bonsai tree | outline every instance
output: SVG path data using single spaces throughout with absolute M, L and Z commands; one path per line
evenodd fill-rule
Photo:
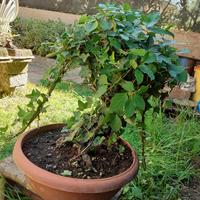
M 93 95 L 78 102 L 78 108 L 74 115 L 63 130 L 65 136 L 57 141 L 59 146 L 66 142 L 72 142 L 79 146 L 81 156 L 82 155 L 102 144 L 107 145 L 108 149 L 117 142 L 122 131 L 122 128 L 135 123 L 143 129 L 144 116 L 146 111 L 154 107 L 153 99 L 158 98 L 163 100 L 165 96 L 160 91 L 166 83 L 173 84 L 186 79 L 186 74 L 183 67 L 180 66 L 179 59 L 176 53 L 176 49 L 170 46 L 171 41 L 164 38 L 165 35 L 174 37 L 168 28 L 163 29 L 158 26 L 159 18 L 159 13 L 152 13 L 146 14 L 142 12 L 132 10 L 128 5 L 100 4 L 98 8 L 98 14 L 91 16 L 83 15 L 78 22 L 66 28 L 66 30 L 55 45 L 56 50 L 57 62 L 56 66 L 52 69 L 49 75 L 48 82 L 49 89 L 48 94 L 43 94 L 36 89 L 29 95 L 30 101 L 26 111 L 20 109 L 19 114 L 23 127 L 20 133 L 24 131 L 39 114 L 45 110 L 45 104 L 55 87 L 62 79 L 65 73 L 69 70 L 77 67 L 81 67 L 81 74 L 84 79 L 84 84 L 93 91 Z M 145 140 L 145 132 L 141 130 L 141 138 L 144 144 Z M 119 150 L 123 155 L 123 146 L 118 145 Z M 143 157 L 144 155 L 144 145 L 143 146 Z

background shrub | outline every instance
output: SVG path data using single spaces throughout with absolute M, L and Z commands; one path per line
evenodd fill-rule
M 24 19 L 18 18 L 13 22 L 12 27 L 13 34 L 17 36 L 14 39 L 14 43 L 17 47 L 21 48 L 25 48 L 32 49 L 33 53 L 38 55 L 45 56 L 51 52 L 52 46 L 46 44 L 49 43 L 53 43 L 56 41 L 57 37 L 61 35 L 64 31 L 66 25 L 60 21 L 46 21 L 48 22 L 32 19 Z

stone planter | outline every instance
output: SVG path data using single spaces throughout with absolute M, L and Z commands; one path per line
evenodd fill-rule
M 8 95 L 15 91 L 15 89 L 20 87 L 25 86 L 28 80 L 28 63 L 31 62 L 34 57 L 32 54 L 31 50 L 23 49 L 16 49 L 0 48 L 0 94 L 3 94 Z

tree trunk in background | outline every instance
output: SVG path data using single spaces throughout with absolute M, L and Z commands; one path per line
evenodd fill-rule
M 196 32 L 200 32 L 200 2 L 199 0 L 195 0 L 191 2 L 191 0 L 180 0 L 180 11 L 177 17 L 179 21 L 178 20 L 177 26 L 179 29 L 190 30 Z

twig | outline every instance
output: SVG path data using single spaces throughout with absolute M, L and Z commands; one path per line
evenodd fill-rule
M 16 134 L 14 136 L 13 135 L 11 139 L 13 139 L 23 133 L 32 123 L 40 114 L 46 102 L 47 103 L 49 99 L 49 98 L 54 90 L 56 86 L 62 79 L 68 68 L 66 67 L 69 65 L 63 65 L 63 66 L 60 70 L 58 77 L 51 83 L 51 85 L 48 90 L 46 95 L 47 97 L 48 98 L 44 98 L 42 102 L 40 104 L 39 103 L 37 108 L 36 110 L 33 114 L 31 118 L 24 127 L 22 127 L 20 131 Z

